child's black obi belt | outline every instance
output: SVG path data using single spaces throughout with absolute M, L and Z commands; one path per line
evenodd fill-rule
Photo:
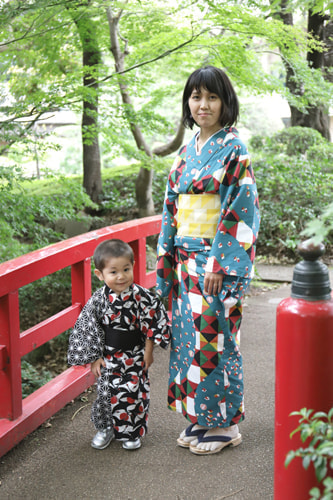
M 139 329 L 133 330 L 132 331 L 126 330 L 115 329 L 107 325 L 102 325 L 105 333 L 105 345 L 114 349 L 125 351 L 126 350 L 132 350 L 138 346 L 142 347 L 144 344 L 144 337 Z

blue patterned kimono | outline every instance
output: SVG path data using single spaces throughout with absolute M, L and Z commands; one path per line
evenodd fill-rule
M 172 336 L 170 360 L 168 403 L 169 408 L 181 413 L 191 422 L 210 427 L 226 427 L 240 422 L 244 417 L 242 357 L 239 348 L 239 332 L 242 315 L 242 298 L 251 278 L 259 225 L 259 206 L 255 180 L 248 153 L 235 128 L 225 128 L 214 134 L 204 145 L 198 154 L 196 147 L 196 136 L 185 146 L 181 148 L 169 174 L 162 217 L 162 224 L 158 244 L 157 293 L 167 297 L 172 289 Z M 179 233 L 179 201 L 184 194 L 199 195 L 216 194 L 220 205 L 213 237 Z M 224 275 L 222 292 L 217 296 L 203 294 L 203 283 L 205 271 L 220 273 Z M 196 198 L 192 196 L 191 203 L 196 207 Z M 198 224 L 202 222 L 198 213 Z

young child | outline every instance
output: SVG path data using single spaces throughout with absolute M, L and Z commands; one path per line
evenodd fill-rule
M 133 283 L 134 256 L 131 247 L 121 240 L 114 239 L 101 242 L 94 251 L 95 273 L 99 280 L 104 282 L 104 286 L 94 293 L 82 310 L 69 337 L 68 362 L 72 365 L 83 365 L 91 362 L 91 370 L 97 378 L 97 398 L 92 407 L 91 419 L 97 431 L 91 443 L 92 448 L 105 449 L 114 437 L 122 442 L 122 448 L 129 450 L 140 448 L 142 438 L 147 431 L 149 400 L 149 386 L 148 369 L 153 361 L 153 349 L 154 343 L 166 348 L 170 340 L 170 333 L 166 311 L 159 298 L 145 288 Z

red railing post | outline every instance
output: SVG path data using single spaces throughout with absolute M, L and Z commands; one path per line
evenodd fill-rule
M 22 398 L 21 375 L 20 340 L 19 303 L 18 295 L 18 291 L 16 290 L 0 298 L 0 343 L 2 347 L 2 360 L 3 366 L 0 371 L 0 383 L 2 395 L 0 399 L 0 417 L 13 420 L 19 417 L 22 413 Z
M 91 295 L 91 261 L 90 257 L 72 265 L 71 269 L 72 291 L 72 303 L 73 305 L 77 303 L 85 305 Z
M 133 250 L 135 258 L 134 275 L 134 281 L 143 285 L 144 287 L 146 276 L 146 238 L 141 238 L 130 243 Z

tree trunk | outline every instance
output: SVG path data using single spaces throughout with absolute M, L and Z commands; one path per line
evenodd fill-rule
M 185 128 L 182 122 L 182 120 L 179 124 L 176 134 L 176 135 L 168 144 L 164 145 L 158 147 L 153 150 L 153 154 L 164 157 L 172 153 L 177 150 L 182 146 L 184 138 L 185 132 Z
M 111 45 L 111 49 L 114 59 L 116 72 L 119 73 L 118 82 L 122 100 L 126 106 L 129 125 L 138 149 L 144 151 L 148 157 L 152 158 L 153 154 L 145 141 L 140 128 L 133 119 L 135 115 L 134 108 L 126 84 L 121 81 L 121 73 L 124 72 L 124 59 L 127 54 L 127 41 L 124 40 L 125 48 L 121 51 L 119 40 L 119 22 L 123 11 L 119 11 L 117 15 L 113 14 L 111 7 L 107 7 L 107 13 Z M 136 199 L 139 212 L 139 217 L 154 215 L 155 212 L 152 194 L 152 182 L 153 172 L 152 168 L 148 168 L 141 167 L 136 180 Z
M 96 73 L 96 66 L 101 62 L 101 56 L 97 40 L 95 22 L 89 17 L 89 12 L 83 11 L 77 16 L 78 10 L 71 12 L 78 29 L 82 45 L 83 55 L 82 59 L 84 68 L 83 87 L 88 90 L 89 99 L 83 98 L 83 109 L 81 130 L 83 147 L 83 185 L 93 202 L 99 203 L 102 193 L 102 188 L 101 165 L 98 132 L 98 83 L 93 75 Z M 92 68 L 91 74 L 88 68 Z M 87 0 L 88 5 L 91 0 Z
M 124 59 L 128 53 L 127 44 L 127 40 L 120 37 L 119 30 L 119 22 L 123 12 L 121 9 L 116 16 L 110 7 L 107 7 L 107 13 L 111 45 L 111 51 L 113 55 L 115 63 L 115 68 L 118 75 L 118 82 L 121 95 L 122 101 L 126 106 L 129 126 L 138 149 L 144 151 L 149 159 L 153 158 L 153 155 L 160 156 L 165 156 L 172 153 L 181 146 L 184 136 L 185 129 L 182 123 L 179 126 L 175 138 L 167 144 L 159 147 L 152 151 L 146 142 L 140 128 L 135 122 L 135 113 L 133 104 L 126 85 L 121 75 L 125 72 Z M 136 199 L 139 212 L 139 217 L 149 216 L 155 214 L 152 192 L 152 187 L 153 171 L 152 167 L 149 168 L 141 167 L 135 183 L 136 191 Z M 124 42 L 124 49 L 120 48 L 119 38 Z M 151 165 L 151 161 L 147 162 Z
M 290 104 L 291 118 L 291 126 L 301 126 L 315 129 L 320 132 L 323 137 L 330 140 L 329 120 L 328 109 L 318 106 L 308 106 L 306 114 Z M 308 13 L 308 33 L 313 35 L 319 40 L 324 41 L 325 22 L 325 18 L 319 14 L 315 14 L 310 10 Z M 294 81 L 294 69 L 285 61 L 286 73 L 286 86 L 292 94 L 301 96 L 304 91 L 301 86 Z M 324 57 L 322 52 L 314 50 L 307 53 L 307 59 L 309 66 L 315 69 L 322 69 L 324 73 Z M 285 25 L 293 25 L 293 14 L 285 9 L 288 7 L 288 0 L 281 0 L 281 11 L 279 15 Z
M 102 185 L 100 151 L 98 133 L 98 98 L 97 94 L 98 89 L 98 85 L 93 78 L 86 73 L 83 79 L 83 83 L 84 87 L 88 87 L 96 90 L 96 94 L 92 102 L 85 100 L 83 101 L 82 128 L 83 156 L 83 185 L 93 202 L 99 203 L 103 190 Z M 96 61 L 99 56 L 99 52 L 87 50 L 83 50 L 83 64 L 85 67 L 90 66 L 94 67 Z

